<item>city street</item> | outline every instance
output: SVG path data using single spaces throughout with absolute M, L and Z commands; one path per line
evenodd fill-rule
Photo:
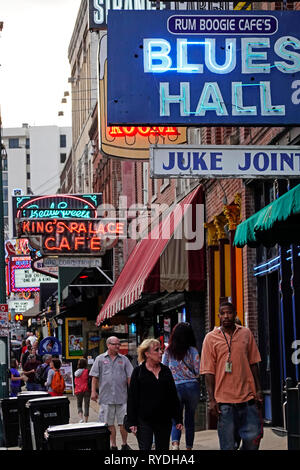
M 222 456 L 219 450 L 234 450 L 239 446 L 262 458 L 264 451 L 300 450 L 300 1 L 254 2 L 187 2 L 163 0 L 65 0 L 55 1 L 2 0 L 0 24 L 0 450 L 26 451 L 32 449 L 103 451 L 103 464 L 145 463 L 142 450 L 126 459 L 126 450 L 152 449 L 148 464 L 198 463 L 204 454 L 193 462 L 175 461 L 177 449 L 183 458 L 192 451 Z M 82 422 L 89 395 L 103 403 L 90 402 L 89 423 Z M 165 451 L 172 461 L 150 460 L 156 445 L 158 457 Z M 126 427 L 106 427 L 116 418 L 122 423 L 126 408 Z M 20 390 L 34 393 L 20 395 Z

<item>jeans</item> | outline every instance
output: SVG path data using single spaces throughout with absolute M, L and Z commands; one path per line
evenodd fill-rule
M 261 439 L 263 435 L 263 426 L 261 416 L 256 404 L 252 401 L 240 404 L 219 404 L 220 413 L 218 423 L 218 433 L 221 450 L 237 450 L 237 441 L 242 440 L 242 445 L 241 450 L 258 450 Z
M 137 427 L 137 432 L 136 436 L 138 441 L 139 446 L 139 450 L 151 450 L 152 445 L 153 441 L 153 434 L 154 436 L 155 446 L 155 450 L 161 452 L 169 451 L 171 429 L 172 425 L 171 421 L 167 423 L 162 424 L 160 423 L 156 424 L 152 424 L 140 421 Z
M 27 391 L 44 391 L 45 389 L 39 384 L 32 382 L 28 382 L 27 381 L 26 386 Z
M 194 424 L 194 420 L 196 408 L 198 404 L 200 395 L 200 387 L 198 382 L 195 381 L 178 384 L 176 384 L 177 393 L 180 401 L 181 407 L 181 412 L 184 408 L 184 421 L 185 431 L 186 447 L 191 448 L 193 447 L 195 427 Z M 173 420 L 172 433 L 172 442 L 180 442 L 181 435 L 181 431 L 176 429 L 176 424 Z

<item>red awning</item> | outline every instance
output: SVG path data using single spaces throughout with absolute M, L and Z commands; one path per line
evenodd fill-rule
M 179 203 L 175 207 L 146 237 L 140 240 L 134 248 L 100 312 L 96 321 L 97 325 L 133 304 L 136 300 L 140 299 L 143 292 L 155 292 L 193 290 L 204 290 L 204 253 L 203 242 L 201 248 L 186 250 L 184 244 L 188 241 L 185 236 L 185 232 L 182 227 L 184 216 L 191 212 L 191 207 L 193 214 L 193 228 L 195 232 L 195 211 L 203 207 L 203 190 L 201 185 L 194 190 Z M 203 219 L 200 228 L 203 230 Z

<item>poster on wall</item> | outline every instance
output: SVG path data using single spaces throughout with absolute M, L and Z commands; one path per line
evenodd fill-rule
M 81 359 L 84 353 L 83 332 L 83 324 L 86 318 L 66 318 L 66 355 L 67 359 Z
M 60 370 L 63 376 L 65 383 L 65 393 L 70 393 L 74 394 L 74 389 L 73 372 L 72 363 L 62 363 Z

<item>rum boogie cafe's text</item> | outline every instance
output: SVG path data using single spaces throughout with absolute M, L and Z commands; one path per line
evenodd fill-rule
M 216 147 L 211 145 L 201 146 L 186 145 L 184 146 L 167 146 L 159 145 L 150 147 L 150 168 L 151 176 L 159 178 L 180 177 L 222 177 L 238 177 L 242 178 L 255 177 L 300 177 L 300 146 L 289 146 L 285 147 L 277 146 L 220 146 Z

